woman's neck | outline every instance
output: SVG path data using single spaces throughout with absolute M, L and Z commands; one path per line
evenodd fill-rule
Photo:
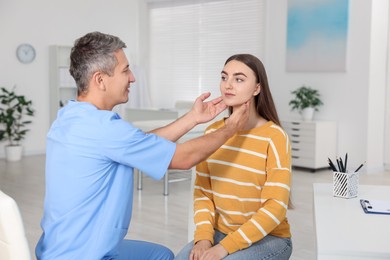
M 248 122 L 245 128 L 245 130 L 247 130 L 259 127 L 267 123 L 268 121 L 259 115 L 258 115 L 256 111 L 251 111 L 250 113 Z
M 259 127 L 269 122 L 258 114 L 254 105 L 255 104 L 253 104 L 250 109 L 248 122 L 247 123 L 244 129 L 244 130 L 248 130 Z M 234 108 L 233 109 L 234 111 Z

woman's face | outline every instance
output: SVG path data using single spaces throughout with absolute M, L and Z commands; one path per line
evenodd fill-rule
M 255 96 L 260 92 L 260 84 L 257 82 L 255 73 L 246 65 L 240 61 L 232 60 L 225 65 L 221 73 L 220 91 L 224 102 L 227 106 L 235 107 L 240 105 L 246 102 Z

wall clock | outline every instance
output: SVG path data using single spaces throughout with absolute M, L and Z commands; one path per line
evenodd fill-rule
M 20 44 L 17 48 L 16 53 L 18 60 L 22 63 L 26 64 L 30 63 L 35 59 L 36 53 L 36 52 L 33 46 L 29 44 Z

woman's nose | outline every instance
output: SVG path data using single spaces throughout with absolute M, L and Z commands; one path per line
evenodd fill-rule
M 225 85 L 225 89 L 231 89 L 232 87 L 232 83 L 231 85 L 230 81 L 227 81 Z

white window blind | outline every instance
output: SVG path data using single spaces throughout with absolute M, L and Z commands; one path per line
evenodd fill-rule
M 203 92 L 211 91 L 213 97 L 219 96 L 220 73 L 227 58 L 234 54 L 241 53 L 250 53 L 262 59 L 264 47 L 265 13 L 264 0 L 230 0 L 158 1 L 151 0 L 148 5 L 149 15 L 149 80 L 153 107 L 166 108 L 172 108 L 177 100 L 188 100 L 192 101 Z

